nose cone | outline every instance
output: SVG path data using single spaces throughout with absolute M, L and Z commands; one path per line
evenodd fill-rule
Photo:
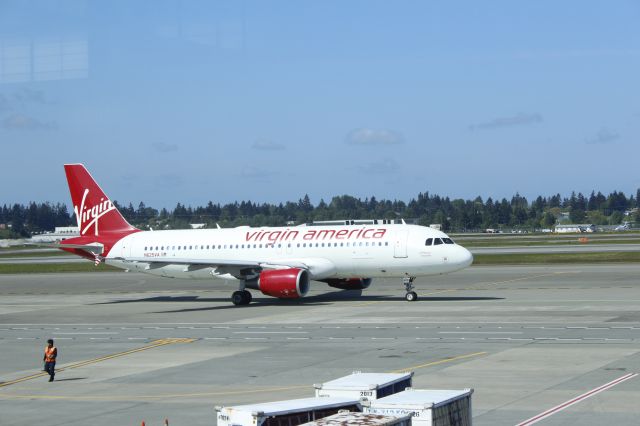
M 473 256 L 470 251 L 465 248 L 461 246 L 457 246 L 458 251 L 456 257 L 456 262 L 461 269 L 465 268 L 469 266 L 473 263 Z

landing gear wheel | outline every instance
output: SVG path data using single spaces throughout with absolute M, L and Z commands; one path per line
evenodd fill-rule
M 245 290 L 239 291 L 241 290 L 233 292 L 233 293 L 231 297 L 232 303 L 237 306 L 242 305 L 247 305 L 251 302 L 252 298 L 252 294 L 249 291 Z
M 232 293 L 231 299 L 232 303 L 237 306 L 245 304 L 246 297 L 243 291 L 236 291 Z
M 410 276 L 406 273 L 403 279 L 403 284 L 405 287 L 406 294 L 405 297 L 407 301 L 411 302 L 417 300 L 418 296 L 417 295 L 413 290 L 414 286 L 413 285 L 415 278 L 416 277 Z

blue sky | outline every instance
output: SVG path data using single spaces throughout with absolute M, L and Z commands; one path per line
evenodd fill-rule
M 0 1 L 0 203 L 69 200 L 62 164 L 83 161 L 112 199 L 169 208 L 179 202 L 192 205 L 248 199 L 268 202 L 295 201 L 308 193 L 313 203 L 341 194 L 408 200 L 424 190 L 454 198 L 532 196 L 593 190 L 635 192 L 640 186 L 640 3 L 636 1 L 439 1 L 137 1 Z

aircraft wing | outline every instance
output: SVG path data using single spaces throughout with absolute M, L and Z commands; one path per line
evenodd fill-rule
M 137 257 L 115 257 L 111 259 L 127 262 L 148 264 L 146 269 L 154 269 L 170 265 L 179 265 L 184 266 L 185 272 L 208 268 L 214 268 L 214 275 L 220 275 L 229 274 L 239 279 L 245 279 L 253 277 L 257 275 L 263 270 L 297 268 L 308 270 L 313 278 L 324 276 L 335 270 L 335 266 L 330 262 L 325 259 L 306 259 L 302 260 L 292 259 L 264 260 L 249 261 L 245 260 L 213 259 L 191 258 L 159 258 Z

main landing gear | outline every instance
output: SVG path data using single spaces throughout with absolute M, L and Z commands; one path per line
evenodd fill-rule
M 252 299 L 252 295 L 249 291 L 245 290 L 239 290 L 232 293 L 231 299 L 234 305 L 249 305 Z
M 415 281 L 415 277 L 406 275 L 403 279 L 403 284 L 405 287 L 406 294 L 405 295 L 405 299 L 410 302 L 417 301 L 418 297 L 417 293 L 413 291 L 414 288 L 413 283 L 414 279 Z

